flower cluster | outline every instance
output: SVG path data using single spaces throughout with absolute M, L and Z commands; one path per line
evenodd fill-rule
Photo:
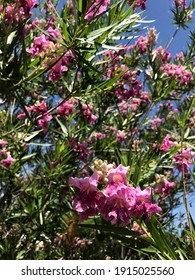
M 193 163 L 193 159 L 195 155 L 195 153 L 191 151 L 191 148 L 189 147 L 185 147 L 181 148 L 181 142 L 177 142 L 175 138 L 175 136 L 171 136 L 170 134 L 167 134 L 163 140 L 161 145 L 159 149 L 160 149 L 160 151 L 166 152 L 170 151 L 171 147 L 176 147 L 177 149 L 179 148 L 178 152 L 174 154 L 173 155 L 173 159 L 175 164 L 178 171 L 183 172 L 187 175 L 190 167 Z M 157 146 L 156 142 L 155 144 L 154 142 L 153 147 L 156 148 Z
M 160 62 L 161 63 L 165 63 L 169 61 L 171 57 L 171 54 L 161 46 L 159 46 L 154 52 L 154 58 Z
M 46 132 L 48 129 L 48 122 L 52 120 L 52 116 L 48 113 L 48 110 L 46 105 L 46 101 L 44 100 L 40 101 L 42 102 L 38 101 L 33 105 L 31 106 L 25 106 L 26 112 L 28 113 L 32 112 L 36 113 L 33 115 L 37 116 L 38 120 L 37 118 L 38 127 L 43 129 L 43 132 Z M 28 118 L 27 114 L 24 112 L 23 112 L 17 115 L 18 120 L 19 119 L 23 120 Z
M 140 97 L 141 94 L 142 84 L 138 78 L 137 79 L 137 75 L 140 73 L 137 71 L 130 71 L 129 67 L 127 65 L 123 64 L 119 64 L 120 60 L 120 57 L 114 56 L 109 65 L 107 65 L 108 69 L 105 76 L 104 77 L 105 79 L 109 79 L 114 77 L 122 72 L 125 73 L 119 79 L 116 84 L 116 87 L 114 91 L 115 95 L 121 100 L 127 100 L 131 97 Z M 117 58 L 117 64 L 115 64 Z
M 52 81 L 56 81 L 60 80 L 61 77 L 63 72 L 68 71 L 68 66 L 73 64 L 75 60 L 73 53 L 71 51 L 67 51 L 62 57 L 58 58 L 59 57 L 55 55 L 53 60 L 57 62 L 54 62 L 54 66 L 50 69 L 49 80 Z
M 93 107 L 92 104 L 86 105 L 88 104 L 83 103 L 81 104 L 82 110 L 80 111 L 85 117 L 85 118 L 89 120 L 90 122 L 90 124 L 94 124 L 97 119 L 97 118 L 93 113 L 92 115 L 92 111 Z
M 168 63 L 161 67 L 160 66 L 160 70 L 167 76 L 171 78 L 175 78 L 176 80 L 177 81 L 186 84 L 191 81 L 192 77 L 192 72 L 191 72 L 184 67 L 185 66 L 180 65 L 176 65 Z
M 155 46 L 157 39 L 156 29 L 152 28 L 148 30 L 147 36 L 140 36 L 136 42 L 129 48 L 134 49 L 140 54 L 143 54 L 148 50 L 146 49 L 151 48 Z
M 120 165 L 114 169 L 112 165 L 107 168 L 105 168 L 104 173 L 96 169 L 97 164 L 93 167 L 94 171 L 91 177 L 79 178 L 70 177 L 70 183 L 78 188 L 79 192 L 73 202 L 73 209 L 80 214 L 80 222 L 85 220 L 89 217 L 99 213 L 108 221 L 114 224 L 120 221 L 120 226 L 125 226 L 129 223 L 129 219 L 134 217 L 138 218 L 143 217 L 150 220 L 150 214 L 160 213 L 161 209 L 157 204 L 152 203 L 152 190 L 149 186 L 142 191 L 139 186 L 135 188 L 127 182 L 127 174 L 130 168 Z M 100 190 L 100 185 L 102 186 L 103 181 L 103 189 Z M 103 175 L 104 180 L 101 179 Z
M 175 4 L 179 7 L 185 7 L 186 3 L 186 0 L 175 0 Z
M 126 134 L 124 130 L 120 131 L 122 130 L 118 130 L 116 135 L 116 139 L 118 142 L 122 142 L 125 141 L 126 137 L 127 138 Z
M 70 115 L 74 112 L 75 106 L 77 103 L 78 105 L 78 101 L 76 99 L 72 98 L 70 98 L 70 99 L 60 104 L 57 109 L 57 117 L 64 117 Z
M 22 0 L 18 0 L 20 1 L 16 1 L 16 3 L 13 3 L 6 6 L 4 16 L 4 21 L 6 24 L 13 25 L 20 23 L 26 20 L 31 17 L 32 14 L 31 9 L 35 7 L 36 5 L 36 0 L 27 0 L 29 1 Z M 0 5 L 0 10 L 1 14 L 3 10 L 3 6 L 1 5 Z
M 110 50 L 105 52 L 103 59 L 105 71 L 104 79 L 108 80 L 114 78 L 118 75 L 122 74 L 114 85 L 115 86 L 114 93 L 120 101 L 130 101 L 129 106 L 127 104 L 127 107 L 132 109 L 132 111 L 136 111 L 139 106 L 140 108 L 141 101 L 148 102 L 148 92 L 142 91 L 143 87 L 143 84 L 138 76 L 143 72 L 137 67 L 131 68 L 128 61 L 135 57 L 139 58 L 141 54 L 147 53 L 147 50 L 151 51 L 155 45 L 157 40 L 156 29 L 152 28 L 147 31 L 147 37 L 140 36 L 138 40 L 135 41 L 135 43 L 128 47 L 122 45 L 116 50 Z M 168 59 L 169 55 L 162 51 L 162 59 Z M 160 48 L 156 55 L 160 58 Z M 123 59 L 125 56 L 125 60 Z
M 163 140 L 162 144 L 160 148 L 161 151 L 169 151 L 170 149 L 170 147 L 174 146 L 178 146 L 178 145 L 177 141 L 171 141 L 170 138 L 170 134 L 167 134 Z
M 87 162 L 88 155 L 89 156 L 92 152 L 88 147 L 87 143 L 85 142 L 79 142 L 77 138 L 73 137 L 70 137 L 69 139 L 68 137 L 68 141 L 70 145 L 76 153 L 80 156 L 80 160 L 84 161 L 82 162 Z
M 157 174 L 155 174 L 155 176 L 157 187 L 155 190 L 155 193 L 161 194 L 168 195 L 170 194 L 170 190 L 174 187 L 175 187 L 175 183 L 173 182 L 169 182 L 165 177 L 165 176 Z
M 27 50 L 27 51 L 33 58 L 39 55 L 42 59 L 42 67 L 50 69 L 49 76 L 48 76 L 50 81 L 59 81 L 63 73 L 69 70 L 69 66 L 73 65 L 75 61 L 75 57 L 72 51 L 70 50 L 66 52 L 65 52 L 59 44 L 56 39 L 61 37 L 58 29 L 55 29 L 50 26 L 45 32 L 49 35 L 42 34 L 39 36 L 34 38 L 34 42 L 32 47 Z M 56 53 L 60 51 L 65 53 L 62 54 Z
M 148 38 L 143 36 L 140 36 L 138 40 L 136 42 L 134 46 L 138 49 L 138 52 L 142 54 L 146 52 L 148 45 Z
M 174 160 L 178 170 L 182 172 L 184 172 L 184 174 L 188 174 L 189 169 L 193 161 L 192 161 L 195 155 L 195 153 L 190 150 L 192 149 L 188 147 L 188 148 L 179 149 L 181 150 L 173 156 Z

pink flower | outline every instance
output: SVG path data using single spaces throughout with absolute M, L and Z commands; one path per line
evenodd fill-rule
M 178 81 L 182 83 L 186 84 L 191 81 L 192 77 L 192 72 L 188 71 L 185 66 L 179 65 L 181 64 L 176 65 L 168 63 L 164 66 L 160 67 L 160 69 L 165 75 L 166 76 L 171 77 L 169 78 L 174 78 Z
M 19 6 L 15 3 L 9 5 L 6 7 L 5 16 L 4 14 L 4 19 L 5 23 L 9 24 L 13 23 L 12 24 L 20 22 L 22 19 L 22 15 L 20 9 L 19 11 Z
M 157 185 L 157 189 L 155 189 L 155 193 L 167 195 L 169 195 L 170 191 L 175 185 L 175 183 L 174 182 L 170 182 L 167 180 L 166 179 L 163 175 L 160 175 L 156 174 L 155 177 L 156 177 Z
M 161 46 L 159 46 L 155 51 L 155 58 L 159 59 L 164 63 L 168 61 L 171 57 L 170 53 L 169 53 Z
M 120 164 L 118 167 L 110 171 L 109 172 L 107 175 L 108 180 L 109 180 L 108 182 L 109 184 L 114 183 L 120 182 L 125 184 L 126 186 L 127 182 L 127 177 L 126 179 L 127 174 L 130 169 L 130 167 L 125 167 Z
M 34 8 L 36 4 L 36 0 L 19 0 L 20 5 L 26 7 L 28 9 Z
M 164 139 L 162 144 L 160 148 L 161 151 L 169 151 L 170 149 L 170 147 L 175 146 L 179 145 L 178 144 L 175 140 L 174 142 L 170 140 L 170 136 L 171 135 L 167 134 Z
M 140 187 L 136 187 L 138 188 L 135 188 L 135 193 L 137 202 L 138 201 L 145 202 L 149 202 L 147 203 L 151 202 L 152 195 L 152 191 L 151 188 L 148 187 L 143 190 L 140 189 Z
M 10 169 L 11 166 L 15 160 L 14 157 L 13 159 L 9 152 L 7 152 L 7 158 L 0 161 L 1 164 L 4 165 L 5 168 Z
M 80 191 L 85 192 L 95 191 L 97 190 L 98 178 L 98 174 L 95 172 L 94 172 L 91 177 L 77 178 L 71 177 L 69 181 L 70 183 L 78 188 L 79 188 Z
M 139 233 L 143 236 L 146 236 L 147 238 L 147 235 L 142 229 L 136 221 L 134 221 L 133 224 L 132 228 L 130 229 Z
M 146 219 L 150 219 L 150 215 L 153 214 L 157 214 L 162 211 L 161 207 L 160 207 L 156 204 L 145 203 L 145 207 L 146 211 L 145 216 L 148 218 Z
M 33 47 L 32 47 L 28 50 L 26 51 L 32 55 L 32 57 L 33 57 L 37 55 L 41 52 L 45 50 L 47 46 L 48 47 L 51 43 L 51 41 L 43 34 L 38 37 L 35 37 L 34 39 L 34 43 Z
M 48 129 L 48 123 L 52 118 L 52 116 L 47 114 L 45 115 L 40 119 L 38 121 L 38 126 L 43 129 L 44 134 Z
M 90 105 L 88 106 L 87 104 L 83 103 L 82 106 L 82 112 L 85 117 L 89 120 L 90 120 L 90 124 L 94 124 L 97 119 L 97 118 L 94 114 L 93 115 L 91 111 L 92 109 L 92 105 Z
M 186 0 L 175 0 L 175 4 L 180 7 L 185 7 L 186 3 Z
M 140 97 L 142 101 L 147 102 L 149 101 L 149 98 L 150 92 L 143 91 L 140 93 Z
M 55 63 L 55 64 L 51 69 L 51 71 L 49 75 L 49 80 L 52 81 L 56 81 L 60 80 L 61 76 L 63 72 L 68 71 L 68 68 L 64 65 L 63 60 L 64 59 L 60 59 L 59 61 Z
M 98 209 L 101 215 L 107 220 L 114 224 L 119 220 L 121 221 L 121 226 L 126 226 L 129 222 L 130 215 L 129 214 L 130 202 L 128 201 L 133 201 L 134 199 L 134 189 L 131 185 L 126 185 L 120 181 L 116 181 L 115 183 L 108 184 L 104 192 L 104 196 L 100 198 L 99 202 L 98 203 Z
M 40 101 L 42 102 L 37 101 L 33 107 L 32 105 L 32 110 L 36 113 L 38 114 L 47 112 L 47 110 L 46 101 L 44 100 Z
M 97 132 L 96 135 L 97 139 L 103 139 L 105 137 L 104 134 L 100 133 L 102 132 Z
M 149 121 L 149 124 L 153 127 L 151 128 L 155 131 L 157 131 L 158 126 L 162 123 L 162 119 L 158 118 L 156 118 L 154 119 Z
M 25 114 L 24 112 L 19 114 L 18 113 L 17 118 L 21 120 L 26 119 L 26 112 Z
M 92 152 L 92 150 L 91 152 L 89 148 L 88 150 L 88 146 L 86 142 L 81 142 L 80 144 L 76 138 L 72 137 L 68 139 L 68 140 L 70 144 L 73 148 L 73 150 L 79 154 L 80 155 L 80 159 L 85 162 L 86 162 L 88 157 Z
M 71 50 L 70 52 L 69 50 L 60 60 L 55 59 L 57 60 L 57 61 L 53 67 L 51 69 L 49 76 L 49 80 L 51 81 L 55 81 L 60 80 L 61 76 L 63 72 L 68 71 L 68 69 L 67 65 L 73 65 L 75 61 L 75 57 Z
M 72 51 L 71 50 L 67 52 L 66 52 L 63 58 L 63 63 L 67 65 L 73 65 L 75 61 L 75 57 Z
M 69 181 L 72 185 L 76 186 L 79 190 L 79 192 L 76 197 L 73 201 L 72 206 L 73 204 L 73 209 L 79 212 L 80 216 L 79 221 L 81 222 L 85 220 L 90 216 L 96 214 L 97 210 L 97 203 L 100 197 L 100 194 L 97 189 L 98 179 L 98 175 L 95 171 L 91 177 L 79 178 L 81 179 L 71 177 Z
M 117 132 L 116 139 L 117 141 L 122 142 L 126 139 L 126 133 L 124 131 L 118 130 Z
M 152 196 L 152 192 L 151 188 L 147 188 L 142 191 L 139 186 L 135 190 L 135 197 L 134 204 L 133 202 L 129 211 L 130 216 L 135 217 L 141 217 L 143 216 L 147 218 L 148 219 L 150 219 L 150 214 L 155 214 L 159 213 L 162 209 L 156 204 L 151 204 Z
M 185 57 L 183 51 L 179 53 L 177 53 L 174 57 L 175 61 L 176 60 L 183 65 L 184 63 L 185 65 Z
M 140 36 L 138 40 L 136 42 L 134 46 L 135 47 L 136 47 L 141 54 L 145 53 L 147 49 L 148 45 L 148 38 L 146 37 Z
M 0 146 L 1 144 L 3 148 L 5 146 L 8 145 L 8 142 L 2 139 L 0 139 Z
M 47 31 L 53 38 L 51 39 L 55 38 L 59 38 L 60 36 L 59 30 L 58 29 L 54 29 L 51 27 L 49 27 Z
M 76 104 L 79 102 L 75 99 L 71 99 L 73 98 L 69 99 L 70 100 L 66 101 L 60 105 L 57 109 L 58 115 L 56 116 L 60 117 L 64 117 L 64 116 L 72 114 L 74 112 L 75 104 Z
M 135 98 L 132 99 L 132 104 L 129 105 L 129 106 L 134 113 L 138 108 L 141 102 L 141 99 Z
M 178 153 L 173 156 L 174 159 L 178 170 L 182 172 L 183 170 L 185 174 L 188 174 L 189 168 L 192 163 L 192 160 L 195 154 L 193 151 L 192 153 L 190 148 L 186 148 L 182 150 L 182 148 Z
M 29 18 L 32 14 L 30 11 L 31 9 L 35 7 L 36 3 L 36 0 L 21 0 L 17 1 L 14 1 L 17 3 L 10 4 L 6 6 L 4 18 L 5 23 L 12 24 L 18 23 L 24 21 Z

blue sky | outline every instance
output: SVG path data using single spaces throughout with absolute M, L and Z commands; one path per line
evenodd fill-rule
M 173 22 L 172 16 L 172 12 L 170 11 L 170 7 L 173 7 L 173 4 L 174 0 L 147 0 L 147 9 L 145 13 L 145 16 L 147 16 L 147 20 L 152 19 L 156 20 L 155 22 L 151 24 L 151 26 L 155 26 L 156 29 L 159 34 L 158 44 L 163 46 L 164 47 L 165 47 L 175 32 L 176 26 L 172 24 Z M 189 30 L 183 30 L 181 29 L 177 34 L 169 50 L 173 55 L 186 49 L 187 45 L 186 43 L 188 39 Z

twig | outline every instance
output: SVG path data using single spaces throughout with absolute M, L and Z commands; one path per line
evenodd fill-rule
M 177 26 L 177 27 L 172 37 L 169 42 L 168 41 L 166 48 L 165 46 L 165 50 L 168 50 L 174 39 L 180 28 L 180 26 Z

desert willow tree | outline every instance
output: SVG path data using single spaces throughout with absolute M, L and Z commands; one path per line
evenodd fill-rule
M 19 1 L 0 1 L 0 136 L 0 259 L 7 259 L 138 259 L 194 259 L 194 226 L 187 197 L 188 192 L 193 191 L 194 181 L 194 132 L 195 122 L 194 89 L 194 32 L 190 33 L 190 41 L 186 50 L 173 57 L 168 49 L 181 28 L 188 28 L 192 19 L 191 15 L 194 8 L 194 1 L 172 1 L 172 12 L 176 30 L 168 44 L 163 47 L 158 45 L 158 38 L 156 28 L 150 28 L 151 22 L 144 19 L 147 9 L 147 1 L 103 0 L 86 1 L 82 0 L 74 0 L 65 2 L 55 1 L 17 0 Z M 187 224 L 178 231 L 173 212 L 180 200 L 183 195 L 187 216 L 185 220 Z

